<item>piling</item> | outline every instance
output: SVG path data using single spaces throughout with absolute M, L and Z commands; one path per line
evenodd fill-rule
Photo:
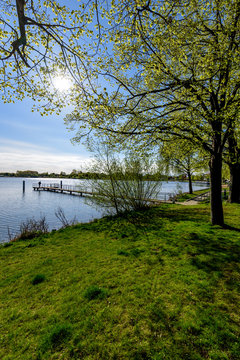
M 25 181 L 23 179 L 23 192 L 25 192 Z

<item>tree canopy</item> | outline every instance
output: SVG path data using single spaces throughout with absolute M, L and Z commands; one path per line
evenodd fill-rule
M 192 176 L 195 174 L 203 173 L 207 171 L 209 157 L 200 150 L 193 146 L 191 142 L 177 138 L 172 137 L 174 138 L 170 141 L 163 143 L 160 149 L 160 153 L 161 161 L 168 173 L 171 172 L 181 174 L 183 174 L 187 177 L 189 185 L 189 193 L 192 194 L 193 193 L 192 182 Z
M 118 139 L 122 137 L 132 138 L 143 144 L 155 144 L 160 140 L 164 140 L 173 135 L 193 142 L 211 154 L 210 167 L 212 189 L 211 198 L 212 222 L 220 225 L 224 223 L 221 196 L 221 179 L 222 153 L 233 130 L 239 127 L 239 115 L 240 61 L 239 53 L 240 25 L 240 2 L 236 0 L 228 1 L 224 0 L 148 1 L 144 3 L 136 0 L 120 2 L 114 2 L 114 6 L 107 15 L 111 26 L 108 37 L 103 42 L 105 48 L 110 47 L 111 51 L 98 59 L 96 65 L 98 69 L 105 69 L 100 73 L 110 84 L 107 88 L 87 99 L 83 111 L 77 106 L 66 120 L 76 122 L 80 128 L 76 141 L 82 136 L 86 127 L 96 128 L 110 133 Z
M 148 142 L 150 135 L 158 140 L 161 133 L 170 132 L 198 142 L 212 153 L 212 146 L 209 140 L 218 127 L 225 130 L 221 143 L 222 148 L 227 140 L 229 130 L 236 118 L 239 108 L 239 31 L 240 1 L 202 1 L 198 0 L 184 1 L 149 1 L 144 4 L 139 0 L 116 2 L 107 15 L 111 27 L 108 31 L 108 36 L 102 40 L 102 54 L 95 63 L 96 70 L 109 84 L 98 93 L 94 93 L 92 100 L 86 99 L 88 106 L 81 108 L 81 101 L 69 118 L 79 121 L 79 125 L 90 124 L 110 132 L 135 137 Z
M 0 74 L 0 86 L 2 99 L 9 102 L 28 96 L 42 103 L 35 107 L 41 108 L 42 113 L 47 114 L 53 111 L 59 112 L 59 108 L 67 104 L 63 101 L 66 93 L 59 94 L 53 81 L 56 76 L 69 77 L 80 86 L 83 79 L 87 79 L 88 71 L 86 57 L 91 57 L 95 52 L 96 45 L 88 46 L 88 39 L 94 31 L 87 24 L 91 23 L 92 10 L 88 9 L 95 4 L 80 3 L 76 0 L 71 2 L 48 0 L 7 0 L 0 3 L 0 59 L 1 63 Z M 85 37 L 82 37 L 83 32 Z

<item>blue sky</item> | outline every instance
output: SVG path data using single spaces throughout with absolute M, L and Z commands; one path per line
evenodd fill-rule
M 88 165 L 91 155 L 83 145 L 73 145 L 70 140 L 75 135 L 67 130 L 63 120 L 65 114 L 42 117 L 39 113 L 31 111 L 32 104 L 31 100 L 25 99 L 22 101 L 17 101 L 13 104 L 0 103 L 0 172 L 14 172 L 18 170 L 36 170 L 40 172 L 57 172 L 64 171 L 68 173 L 73 169 L 82 170 Z
M 36 170 L 40 172 L 58 172 L 63 171 L 70 173 L 73 169 L 82 170 L 86 169 L 92 156 L 83 145 L 73 145 L 70 140 L 76 134 L 68 132 L 63 120 L 65 114 L 59 115 L 54 115 L 43 117 L 37 112 L 32 112 L 32 99 L 25 99 L 22 101 L 17 101 L 13 104 L 5 104 L 0 101 L 0 172 L 14 172 L 18 170 Z M 78 9 L 80 2 L 75 0 L 70 3 L 73 9 Z M 66 5 L 66 0 L 59 0 L 62 5 Z M 91 27 L 94 29 L 94 21 Z M 58 88 L 59 84 L 54 84 Z M 69 112 L 66 109 L 65 113 Z

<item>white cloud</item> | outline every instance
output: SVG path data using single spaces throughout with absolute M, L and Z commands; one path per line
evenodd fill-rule
M 64 171 L 68 173 L 73 169 L 84 169 L 91 161 L 90 157 L 79 155 L 72 153 L 57 153 L 56 150 L 49 147 L 44 147 L 25 142 L 16 141 L 4 139 L 0 139 L 0 172 L 14 172 L 18 170 L 35 170 L 41 172 L 57 172 Z

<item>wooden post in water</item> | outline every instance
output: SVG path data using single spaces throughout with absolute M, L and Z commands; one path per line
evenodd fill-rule
M 60 187 L 62 190 L 62 181 L 60 181 Z
M 25 181 L 23 179 L 23 194 L 25 191 Z

